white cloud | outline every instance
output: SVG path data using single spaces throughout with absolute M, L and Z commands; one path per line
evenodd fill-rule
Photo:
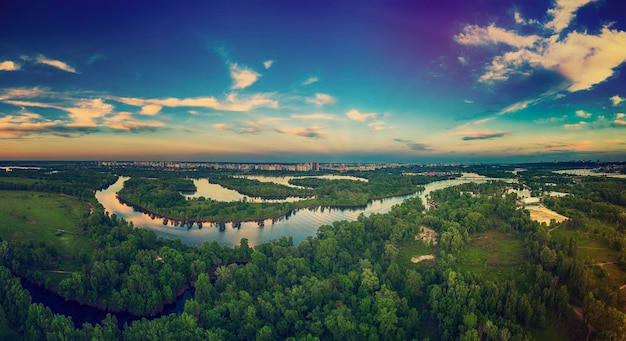
M 119 97 L 111 97 L 111 99 L 128 105 L 139 106 L 155 105 L 165 107 L 196 107 L 209 108 L 217 110 L 245 112 L 259 107 L 278 108 L 278 102 L 273 99 L 274 94 L 270 93 L 262 93 L 242 96 L 235 93 L 231 93 L 226 96 L 225 100 L 220 101 L 213 97 L 178 98 L 150 99 Z
M 464 102 L 468 104 L 472 104 L 475 102 L 473 100 L 469 100 L 465 99 Z
M 571 92 L 589 89 L 593 86 L 604 81 L 613 75 L 614 69 L 626 61 L 626 32 L 614 30 L 604 27 L 598 35 L 590 35 L 586 33 L 571 32 L 564 40 L 548 44 L 542 54 L 540 65 L 546 69 L 555 70 L 570 80 L 573 84 L 567 89 Z
M 616 126 L 626 126 L 626 120 L 617 119 L 613 121 L 613 124 Z
M 467 59 L 465 57 L 461 56 L 460 56 L 456 59 L 458 60 L 460 64 L 465 65 L 469 64 L 468 63 Z
M 526 108 L 532 103 L 534 103 L 534 100 L 524 100 L 526 101 L 521 101 L 508 106 L 501 110 L 499 113 L 501 115 L 508 113 L 510 113 L 525 109 Z
M 128 112 L 120 112 L 113 116 L 105 118 L 103 124 L 107 127 L 117 130 L 128 131 L 151 129 L 159 128 L 164 126 L 164 123 L 157 121 L 140 121 L 133 119 L 132 114 Z
M 153 116 L 158 114 L 161 111 L 162 107 L 162 106 L 154 104 L 150 104 L 143 106 L 139 114 Z
M 326 105 L 333 104 L 336 102 L 335 98 L 327 94 L 321 93 L 317 93 L 316 92 L 315 97 L 309 98 L 306 99 L 307 102 L 314 104 L 317 106 L 321 106 Z
M 241 67 L 235 63 L 231 63 L 230 66 L 230 73 L 233 80 L 233 84 L 231 89 L 243 89 L 248 87 L 255 83 L 261 75 L 253 70 L 246 67 Z
M 581 121 L 579 123 L 573 124 L 566 124 L 563 126 L 567 129 L 578 129 L 583 127 L 587 125 L 587 122 Z
M 67 124 L 68 127 L 75 127 L 84 128 L 97 127 L 98 125 L 95 119 L 112 113 L 114 108 L 113 105 L 106 103 L 101 99 L 86 100 L 79 100 L 76 107 L 62 108 L 60 109 L 67 111 L 72 122 Z
M 266 60 L 268 61 L 264 61 L 263 64 L 266 70 L 267 69 L 268 69 L 272 67 L 275 62 L 274 60 Z
M 551 70 L 560 74 L 569 81 L 567 90 L 571 92 L 587 90 L 611 77 L 614 73 L 614 69 L 626 61 L 626 32 L 613 29 L 608 25 L 604 27 L 596 34 L 572 31 L 561 37 L 561 31 L 569 25 L 578 9 L 595 0 L 557 0 L 554 8 L 547 12 L 553 18 L 544 26 L 549 29 L 542 37 L 535 35 L 524 35 L 492 25 L 485 27 L 467 25 L 462 32 L 454 37 L 457 42 L 464 45 L 491 45 L 503 43 L 509 45 L 513 50 L 494 57 L 485 68 L 485 72 L 479 78 L 479 82 L 490 84 L 508 80 L 510 76 L 515 74 L 526 76 L 539 69 Z M 524 19 L 518 14 L 515 19 L 520 23 Z
M 320 113 L 315 113 L 317 114 L 293 114 L 292 113 L 291 118 L 297 119 L 308 120 L 334 120 L 337 118 L 333 115 Z
M 317 77 L 311 77 L 302 82 L 302 85 L 309 85 L 315 83 L 319 81 L 319 78 Z
M 354 109 L 346 113 L 346 115 L 349 119 L 360 122 L 363 122 L 369 119 L 371 119 L 377 117 L 377 113 L 360 113 L 358 110 Z
M 620 97 L 621 96 L 615 95 L 610 98 L 611 103 L 612 101 L 613 106 L 618 106 L 621 102 L 625 101 L 625 99 Z
M 469 25 L 465 27 L 463 33 L 455 36 L 454 39 L 459 43 L 465 45 L 485 45 L 502 43 L 519 48 L 532 46 L 541 39 L 536 35 L 532 35 L 526 36 L 520 35 L 513 31 L 507 30 L 497 27 L 493 24 L 485 28 L 474 25 Z
M 616 115 L 616 119 L 621 119 L 625 117 L 626 117 L 626 114 L 622 113 L 617 113 Z
M 560 33 L 563 29 L 567 28 L 574 17 L 575 12 L 580 8 L 597 0 L 557 0 L 555 7 L 548 10 L 548 14 L 552 16 L 552 20 L 551 20 L 545 24 L 545 28 L 552 30 L 556 33 Z
M 592 114 L 584 111 L 585 110 L 577 110 L 576 112 L 576 116 L 579 117 L 584 118 L 588 118 L 592 116 Z
M 73 73 L 77 73 L 77 71 L 72 67 L 66 63 L 59 60 L 55 60 L 47 58 L 43 55 L 39 55 L 36 59 L 36 63 L 51 66 L 67 72 Z
M 20 69 L 21 67 L 21 65 L 16 63 L 12 61 L 7 60 L 7 61 L 0 62 L 0 71 L 15 71 Z

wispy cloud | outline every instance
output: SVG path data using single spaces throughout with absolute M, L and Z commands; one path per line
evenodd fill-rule
M 615 116 L 615 120 L 612 121 L 612 125 L 614 126 L 621 127 L 626 127 L 626 120 L 623 119 L 626 118 L 626 114 L 622 113 L 617 113 Z
M 368 126 L 371 130 L 375 132 L 379 131 L 383 131 L 387 129 L 385 125 L 385 122 L 381 121 L 377 121 L 375 122 L 369 123 Z
M 500 116 L 501 115 L 514 112 L 525 109 L 531 104 L 535 102 L 535 100 L 525 100 L 513 104 L 506 107 L 499 111 Z
M 315 83 L 319 81 L 319 78 L 314 76 L 313 77 L 309 77 L 309 78 L 302 82 L 302 85 L 309 85 Z
M 499 44 L 501 43 L 520 48 L 533 46 L 537 42 L 539 41 L 540 37 L 535 35 L 524 36 L 502 28 L 497 27 L 493 24 L 487 27 L 481 27 L 474 25 L 470 25 L 466 26 L 461 34 L 455 36 L 454 39 L 459 43 L 465 45 L 480 45 Z
M 624 101 L 625 101 L 625 99 L 620 97 L 621 96 L 615 95 L 610 98 L 610 102 L 611 101 L 613 106 L 617 106 Z
M 219 130 L 230 131 L 234 130 L 234 127 L 231 126 L 223 123 L 215 123 L 217 124 L 213 124 L 213 126 L 214 128 Z
M 508 136 L 508 134 L 503 132 L 492 132 L 486 131 L 488 132 L 481 132 L 467 133 L 464 137 L 463 135 L 462 140 L 466 141 L 479 140 L 489 140 L 498 138 L 502 138 Z
M 349 119 L 360 122 L 363 122 L 369 119 L 372 119 L 378 116 L 377 115 L 376 113 L 360 113 L 358 110 L 354 109 L 346 113 L 346 115 Z
M 560 33 L 563 29 L 567 28 L 574 17 L 577 10 L 582 7 L 592 2 L 594 2 L 597 0 L 557 0 L 555 7 L 548 10 L 548 14 L 553 18 L 543 26 L 546 28 L 552 30 L 556 33 Z
M 584 121 L 580 121 L 580 122 L 573 124 L 565 124 L 564 127 L 566 129 L 579 129 L 587 125 L 588 123 Z
M 321 138 L 325 138 L 325 134 L 322 127 L 314 126 L 312 127 L 306 127 L 284 128 L 276 128 L 276 131 L 280 133 L 295 135 L 303 137 L 318 139 Z
M 584 149 L 591 144 L 592 140 L 584 140 L 579 142 L 550 142 L 540 145 L 543 149 L 547 149 L 553 152 L 561 152 L 580 151 Z
M 21 67 L 21 65 L 12 61 L 8 60 L 6 61 L 0 62 L 0 71 L 15 71 L 20 69 Z
M 134 119 L 132 113 L 128 112 L 120 112 L 113 116 L 104 119 L 104 126 L 115 130 L 128 131 L 134 132 L 148 130 L 154 130 L 161 127 L 165 126 L 164 122 L 154 121 L 141 121 Z
M 533 121 L 533 123 L 540 124 L 555 123 L 564 121 L 567 117 L 567 115 L 563 115 L 562 117 L 553 117 L 537 119 Z
M 430 146 L 426 144 L 400 138 L 394 138 L 393 141 L 398 142 L 405 145 L 410 149 L 416 151 L 429 151 L 431 150 Z
M 334 104 L 336 101 L 336 99 L 330 95 L 322 93 L 316 93 L 314 97 L 307 98 L 306 101 L 313 104 L 317 106 L 320 106 Z
M 273 60 L 267 60 L 263 62 L 263 64 L 265 68 L 266 69 L 270 69 L 273 65 L 276 62 Z
M 592 114 L 587 112 L 583 110 L 577 110 L 575 114 L 576 114 L 577 117 L 584 118 L 589 118 L 593 115 Z
M 37 87 L 31 88 L 9 88 L 5 89 L 0 92 L 0 101 L 8 100 L 13 99 L 34 98 L 39 97 L 48 97 L 54 95 L 49 89 L 45 88 Z
M 62 61 L 58 60 L 50 59 L 46 57 L 43 55 L 39 55 L 35 60 L 36 63 L 51 66 L 64 71 L 72 73 L 78 73 L 75 69 L 68 64 Z
M 225 100 L 220 101 L 214 97 L 174 98 L 154 99 L 149 99 L 122 97 L 110 97 L 111 99 L 128 105 L 139 106 L 155 105 L 165 107 L 197 107 L 208 108 L 217 110 L 245 112 L 259 107 L 278 108 L 278 101 L 273 99 L 274 94 L 270 93 L 262 93 L 250 95 L 240 95 L 236 93 L 231 93 L 226 96 Z
M 235 63 L 231 63 L 230 66 L 230 73 L 233 80 L 233 84 L 231 89 L 243 89 L 248 87 L 255 83 L 261 75 L 253 70 L 249 68 L 245 67 L 241 67 Z
M 40 132 L 52 130 L 62 124 L 62 122 L 57 120 L 53 121 L 45 118 L 38 114 L 26 112 L 19 115 L 8 115 L 0 118 L 0 138 L 19 138 L 35 132 Z
M 292 113 L 291 118 L 305 120 L 336 120 L 336 116 L 329 114 L 318 113 L 314 113 L 316 114 L 293 114 Z

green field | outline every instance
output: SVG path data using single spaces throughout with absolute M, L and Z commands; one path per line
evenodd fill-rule
M 522 243 L 517 234 L 494 231 L 488 231 L 486 232 L 471 234 L 471 241 L 457 256 L 461 264 L 460 269 L 482 275 L 491 280 L 504 280 L 513 278 L 522 263 L 526 260 L 524 254 Z
M 401 264 L 405 267 L 414 267 L 416 264 L 411 262 L 411 258 L 426 255 L 434 254 L 436 247 L 432 247 L 428 246 L 421 240 L 412 240 L 400 244 L 399 249 L 399 254 L 398 258 Z
M 89 239 L 83 227 L 89 214 L 89 208 L 88 204 L 72 197 L 49 193 L 25 191 L 0 191 L 0 237 L 4 240 L 10 240 L 27 242 L 31 241 L 35 244 L 43 243 L 55 247 L 60 255 L 59 264 L 59 270 L 72 271 L 77 265 L 72 265 L 71 259 L 76 255 L 83 254 L 90 254 L 93 248 L 89 243 Z

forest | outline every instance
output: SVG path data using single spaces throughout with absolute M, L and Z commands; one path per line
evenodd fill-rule
M 516 194 L 506 194 L 512 184 L 501 181 L 454 186 L 430 194 L 439 208 L 426 210 L 420 198 L 411 198 L 384 214 L 374 214 L 319 227 L 317 233 L 296 245 L 287 237 L 252 246 L 244 238 L 235 248 L 208 241 L 197 247 L 158 237 L 153 231 L 137 227 L 114 215 L 107 215 L 93 197 L 93 192 L 115 181 L 118 172 L 69 168 L 50 174 L 40 171 L 14 171 L 0 176 L 0 190 L 5 208 L 0 216 L 0 339 L 31 340 L 286 340 L 366 339 L 373 340 L 488 340 L 567 339 L 624 340 L 626 333 L 626 254 L 625 207 L 626 180 L 620 179 L 559 175 L 524 164 L 529 170 L 519 173 L 517 186 L 527 186 L 533 193 L 546 193 L 546 187 L 571 194 L 563 197 L 544 196 L 544 205 L 570 218 L 562 223 L 541 224 L 530 219 L 529 213 L 518 205 Z M 36 283 L 68 299 L 112 312 L 100 323 L 75 325 L 70 317 L 51 313 L 50 308 L 33 301 L 20 279 Z M 151 191 L 160 194 L 188 189 L 189 182 L 174 176 L 160 179 Z M 194 296 L 186 302 L 182 313 L 153 317 L 189 287 Z M 372 187 L 360 188 L 367 196 L 383 193 L 385 175 L 378 173 L 367 179 Z M 114 313 L 125 311 L 144 318 L 119 326 Z M 313 191 L 326 186 L 325 181 L 304 180 Z M 423 184 L 408 177 L 407 184 L 386 190 L 392 191 Z M 431 230 L 436 237 L 428 242 L 418 237 Z M 34 202 L 45 203 L 48 216 L 34 207 Z M 138 178 L 138 186 L 147 186 L 147 181 Z M 429 256 L 426 260 L 415 262 L 418 256 Z

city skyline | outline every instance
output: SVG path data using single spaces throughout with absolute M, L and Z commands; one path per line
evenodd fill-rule
M 468 2 L 446 0 L 434 2 L 389 1 L 241 2 L 130 3 L 114 1 L 99 5 L 76 1 L 57 3 L 8 1 L 0 7 L 0 160 L 138 160 L 276 162 L 521 162 L 564 160 L 625 160 L 626 148 L 626 91 L 624 74 L 626 57 L 626 14 L 617 0 L 497 1 Z

